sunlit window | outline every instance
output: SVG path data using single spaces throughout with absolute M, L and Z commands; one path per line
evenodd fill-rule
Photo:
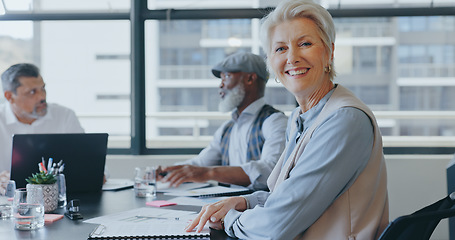
M 82 125 L 86 132 L 107 132 L 110 136 L 109 147 L 117 147 L 128 148 L 130 144 L 130 68 L 130 46 L 129 25 L 127 21 L 44 21 L 40 22 L 0 21 L 0 71 L 2 72 L 11 65 L 22 62 L 28 62 L 36 64 L 41 69 L 41 73 L 46 84 L 48 102 L 58 103 L 74 110 L 78 116 Z
M 411 16 L 407 17 L 338 17 L 334 19 L 337 35 L 335 46 L 335 67 L 338 74 L 335 81 L 349 88 L 375 112 L 384 137 L 385 146 L 394 146 L 396 139 L 411 136 L 419 142 L 417 146 L 429 146 L 428 137 L 440 138 L 449 146 L 454 147 L 455 120 L 455 16 Z M 57 102 L 75 110 L 87 132 L 108 132 L 110 136 L 109 147 L 127 149 L 131 147 L 131 107 L 131 24 L 129 20 L 25 21 L 13 20 L 1 21 L 1 17 L 10 14 L 25 13 L 31 15 L 35 13 L 129 13 L 132 1 L 116 0 L 88 0 L 70 1 L 48 0 L 3 0 L 0 8 L 0 34 L 0 72 L 17 62 L 33 62 L 41 68 L 48 92 L 48 102 Z M 199 19 L 195 15 L 183 20 L 172 19 L 172 9 L 228 9 L 270 7 L 276 6 L 277 0 L 267 1 L 245 0 L 194 1 L 148 0 L 147 6 L 149 10 L 164 9 L 169 14 L 165 20 L 145 20 L 145 69 L 146 147 L 151 148 L 200 148 L 205 146 L 215 131 L 230 115 L 218 112 L 219 92 L 219 80 L 213 76 L 210 70 L 214 65 L 228 55 L 237 51 L 249 51 L 264 56 L 258 37 L 260 19 L 242 18 Z M 324 0 L 320 3 L 329 9 L 384 8 L 397 8 L 455 6 L 454 0 L 414 1 L 405 0 L 359 1 Z M 265 100 L 287 114 L 296 107 L 295 98 L 279 83 L 275 83 L 272 75 L 267 85 Z

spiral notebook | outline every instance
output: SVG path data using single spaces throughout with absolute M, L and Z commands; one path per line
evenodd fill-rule
M 189 239 L 209 239 L 210 233 L 208 226 L 204 227 L 203 231 L 199 233 L 195 232 L 187 232 L 183 229 L 198 215 L 194 212 L 178 210 L 149 208 L 145 207 L 100 217 L 87 220 L 83 222 L 90 223 L 95 223 L 99 224 L 88 237 L 88 239 L 170 239 L 182 238 Z
M 179 233 L 167 232 L 163 231 L 157 232 L 150 232 L 150 230 L 143 230 L 150 228 L 151 225 L 143 226 L 140 228 L 127 224 L 122 224 L 118 223 L 118 224 L 108 226 L 100 225 L 92 232 L 88 238 L 88 240 L 107 239 L 198 239 L 200 240 L 205 239 L 210 240 L 210 232 L 203 232 L 199 233 L 193 232 L 186 233 L 186 232 Z M 123 231 L 123 234 L 119 234 L 118 231 Z

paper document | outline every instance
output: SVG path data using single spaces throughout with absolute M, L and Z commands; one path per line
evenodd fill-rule
M 134 186 L 134 181 L 130 179 L 115 179 L 108 178 L 105 184 L 103 184 L 102 189 L 104 191 L 112 191 L 124 189 L 131 188 Z
M 105 238 L 117 238 L 122 237 L 126 238 L 137 237 L 148 237 L 150 238 L 168 236 L 174 236 L 178 237 L 185 236 L 209 236 L 210 231 L 207 224 L 201 233 L 191 232 L 187 232 L 183 229 L 197 216 L 197 212 L 188 211 L 152 208 L 140 208 L 90 219 L 83 222 L 100 224 L 90 235 L 90 239 Z
M 213 186 L 215 187 L 210 187 L 195 189 L 185 191 L 173 192 L 168 192 L 163 194 L 168 195 L 177 196 L 198 197 L 212 197 L 229 196 L 233 196 L 251 193 L 252 192 L 250 189 L 242 187 L 231 187 L 217 186 Z
M 228 198 L 229 197 L 217 197 L 205 198 L 185 197 L 176 197 L 171 199 L 168 201 L 175 203 L 179 205 L 183 205 L 202 206 L 214 203 L 221 200 Z
M 210 183 L 204 183 L 186 182 L 181 184 L 177 187 L 171 187 L 170 188 L 169 183 L 164 183 L 159 181 L 158 183 L 157 181 L 157 192 L 178 192 L 190 190 L 195 189 L 202 188 L 210 186 Z
M 89 223 L 102 224 L 109 224 L 113 222 L 140 222 L 145 219 L 141 219 L 138 220 L 137 216 L 151 216 L 164 219 L 170 219 L 181 218 L 192 215 L 196 214 L 196 212 L 179 210 L 165 209 L 145 207 L 141 208 L 138 208 L 122 212 L 107 215 L 89 219 L 83 222 Z
M 192 189 L 201 188 L 210 186 L 210 183 L 195 183 L 191 182 L 183 183 L 177 187 L 171 187 L 170 188 L 169 183 L 165 183 L 158 181 L 157 184 L 157 192 L 173 192 L 184 191 Z M 112 191 L 125 189 L 134 187 L 134 181 L 130 179 L 114 178 L 112 179 L 107 179 L 106 183 L 102 186 L 103 191 Z

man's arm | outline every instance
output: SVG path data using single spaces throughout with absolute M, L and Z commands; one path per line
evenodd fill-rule
M 285 134 L 287 122 L 287 117 L 281 113 L 275 113 L 265 120 L 262 131 L 265 139 L 260 159 L 256 161 L 251 161 L 241 166 L 215 166 L 221 164 L 221 130 L 224 129 L 224 125 L 218 129 L 210 145 L 199 154 L 196 158 L 180 163 L 181 165 L 164 168 L 162 171 L 168 172 L 168 175 L 162 180 L 169 183 L 174 186 L 177 186 L 184 182 L 204 182 L 210 180 L 243 186 L 251 186 L 255 189 L 267 189 L 266 181 L 283 151 L 285 143 Z
M 209 180 L 214 180 L 220 182 L 244 186 L 248 186 L 250 183 L 250 179 L 246 174 L 241 167 L 227 166 L 223 166 L 203 167 L 188 165 L 178 165 L 165 168 L 161 171 L 168 172 L 166 176 L 163 181 L 168 182 L 173 186 L 178 186 L 184 182 L 205 182 Z
M 207 172 L 209 166 L 214 166 L 221 165 L 221 138 L 222 132 L 226 124 L 230 121 L 227 121 L 219 127 L 215 133 L 212 140 L 209 145 L 205 148 L 195 157 L 191 159 L 181 162 L 176 163 L 175 166 L 169 166 L 167 167 L 159 166 L 157 171 L 158 175 L 158 180 L 165 182 L 169 182 L 173 186 L 177 186 L 184 182 L 194 181 L 195 182 L 205 182 L 207 178 Z
M 209 145 L 202 150 L 196 157 L 189 159 L 185 161 L 176 163 L 175 165 L 183 165 L 206 166 L 214 166 L 221 165 L 221 143 L 222 133 L 226 125 L 230 121 L 226 121 L 218 128 L 214 134 L 212 139 Z
M 268 117 L 263 123 L 262 132 L 265 139 L 261 154 L 261 158 L 259 160 L 246 163 L 241 166 L 244 172 L 249 178 L 251 184 L 250 187 L 257 190 L 267 190 L 267 180 L 270 174 L 280 157 L 285 147 L 285 135 L 288 118 L 282 113 L 275 113 Z

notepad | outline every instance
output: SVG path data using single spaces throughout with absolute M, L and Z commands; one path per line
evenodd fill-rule
M 176 203 L 163 200 L 156 200 L 154 201 L 146 202 L 146 205 L 149 206 L 156 207 L 160 207 L 176 205 Z
M 155 208 L 140 208 L 96 218 L 84 221 L 88 223 L 98 223 L 98 224 L 90 235 L 88 239 L 115 239 L 119 238 L 124 239 L 144 239 L 167 238 L 206 238 L 210 236 L 210 231 L 207 225 L 204 228 L 200 233 L 194 232 L 187 232 L 183 229 L 197 216 L 197 213 L 189 211 L 175 210 Z
M 59 220 L 63 218 L 63 215 L 59 214 L 45 214 L 44 219 L 45 219 L 45 223 L 52 223 Z
M 182 226 L 175 224 L 167 224 L 154 223 L 153 225 L 145 224 L 126 224 L 116 223 L 108 226 L 100 225 L 90 234 L 88 239 L 162 239 L 173 238 L 171 239 L 180 238 L 190 239 L 201 238 L 208 238 L 210 235 L 209 229 L 205 230 L 200 233 L 195 232 L 186 232 L 183 230 L 174 229 Z

